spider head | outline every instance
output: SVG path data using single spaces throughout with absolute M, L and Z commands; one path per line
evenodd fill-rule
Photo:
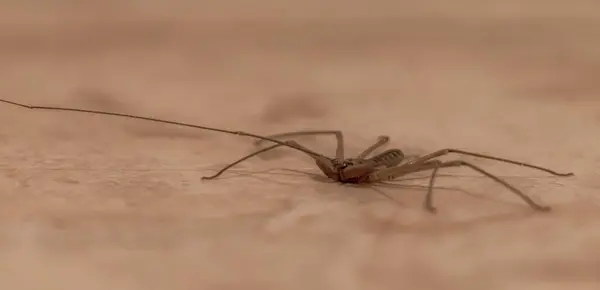
M 346 159 L 342 160 L 334 160 L 332 163 L 338 175 L 338 181 L 349 183 L 359 183 L 363 182 L 374 169 L 373 167 L 358 160 L 354 159 Z
M 339 172 L 342 171 L 348 167 L 353 165 L 356 163 L 351 159 L 332 159 L 332 164 L 334 169 Z

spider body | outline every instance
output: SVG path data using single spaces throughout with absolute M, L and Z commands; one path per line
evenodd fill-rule
M 434 213 L 436 209 L 432 204 L 433 187 L 438 169 L 453 167 L 467 167 L 484 175 L 507 188 L 522 199 L 533 209 L 539 211 L 549 211 L 550 207 L 537 204 L 522 192 L 502 179 L 471 163 L 461 160 L 441 161 L 436 158 L 451 153 L 488 159 L 535 169 L 557 176 L 573 176 L 573 173 L 561 173 L 542 167 L 522 162 L 494 156 L 450 148 L 440 150 L 406 161 L 404 153 L 399 149 L 390 149 L 368 158 L 374 150 L 389 142 L 389 136 L 380 136 L 375 143 L 354 158 L 345 158 L 343 134 L 337 130 L 289 132 L 268 136 L 203 126 L 120 113 L 51 106 L 32 106 L 7 100 L 0 99 L 0 102 L 28 109 L 64 111 L 106 115 L 129 118 L 195 128 L 235 135 L 256 138 L 256 146 L 263 142 L 269 142 L 275 144 L 250 154 L 228 165 L 212 176 L 205 176 L 201 179 L 214 179 L 235 165 L 254 156 L 281 146 L 289 147 L 304 153 L 313 158 L 317 166 L 324 175 L 336 182 L 350 184 L 372 184 L 392 180 L 411 173 L 430 170 L 431 174 L 427 193 L 423 204 L 425 209 Z M 277 139 L 299 135 L 335 135 L 337 141 L 336 154 L 334 158 L 328 157 L 305 147 L 294 140 L 282 141 Z
M 391 149 L 367 159 L 357 158 L 352 158 L 340 159 L 334 158 L 330 160 L 325 158 L 315 158 L 315 163 L 324 175 L 337 182 L 353 184 L 365 184 L 380 181 L 377 175 L 372 173 L 376 173 L 378 169 L 391 167 L 399 165 L 404 159 L 404 153 L 398 149 Z

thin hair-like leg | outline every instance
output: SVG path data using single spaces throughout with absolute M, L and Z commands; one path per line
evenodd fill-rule
M 444 162 L 436 159 L 417 164 L 412 164 L 408 163 L 397 167 L 382 169 L 375 173 L 377 181 L 391 180 L 398 177 L 427 170 L 433 170 L 431 175 L 427 194 L 424 201 L 424 208 L 428 211 L 433 213 L 437 211 L 433 204 L 433 188 L 438 171 L 441 168 L 456 167 L 466 166 L 482 174 L 507 188 L 522 199 L 534 210 L 546 212 L 551 210 L 551 208 L 547 206 L 543 206 L 536 203 L 521 191 L 502 179 L 471 163 L 461 160 L 456 160 Z
M 273 142 L 282 146 L 286 146 L 303 152 L 311 156 L 318 156 L 327 160 L 332 160 L 330 158 L 304 147 L 295 147 L 290 145 L 283 141 L 250 133 L 239 131 L 234 131 L 209 127 L 190 124 L 179 122 L 171 121 L 148 117 L 139 116 L 127 114 L 109 112 L 92 110 L 60 107 L 56 106 L 32 106 L 19 103 L 3 99 L 0 99 L 1 102 L 27 109 L 52 110 L 59 111 L 81 112 L 82 113 L 96 114 L 113 116 L 136 119 L 169 124 L 200 129 L 230 134 L 234 135 L 251 137 L 257 139 Z
M 422 171 L 433 170 L 429 178 L 429 182 L 428 191 L 425 197 L 423 205 L 426 210 L 432 213 L 436 212 L 435 208 L 432 204 L 432 194 L 436 176 L 437 176 L 437 172 L 443 165 L 442 161 L 438 160 L 428 160 L 417 164 L 407 163 L 399 166 L 381 169 L 377 171 L 371 176 L 373 182 L 382 182 L 388 180 L 392 180 L 399 177 L 414 173 L 417 173 Z
M 420 165 L 422 166 L 417 165 L 414 172 L 431 169 L 433 170 L 431 175 L 427 194 L 424 203 L 424 208 L 430 212 L 435 213 L 436 209 L 433 205 L 433 188 L 437 173 L 440 168 L 459 167 L 466 166 L 482 174 L 505 187 L 521 198 L 524 201 L 533 209 L 539 211 L 546 212 L 551 210 L 551 207 L 539 205 L 521 191 L 502 179 L 471 163 L 461 160 L 456 160 L 443 162 L 436 160 Z
M 337 144 L 336 147 L 336 159 L 343 160 L 345 156 L 344 140 L 343 133 L 338 130 L 309 130 L 305 131 L 296 131 L 280 133 L 266 136 L 267 138 L 276 139 L 287 137 L 297 136 L 318 135 L 331 135 L 331 134 L 335 135 Z M 257 140 L 253 143 L 257 146 L 261 146 L 259 145 L 265 140 Z
M 372 145 L 359 154 L 356 158 L 357 159 L 364 159 L 372 153 L 373 151 L 389 142 L 390 139 L 389 136 L 379 136 L 377 141 Z
M 546 172 L 556 176 L 572 176 L 575 174 L 571 172 L 563 173 L 557 172 L 548 168 L 543 167 L 522 162 L 508 159 L 472 152 L 449 148 L 436 151 L 413 160 L 407 163 L 413 165 L 426 162 L 428 160 L 442 156 L 450 153 L 454 153 L 471 156 L 487 159 L 498 161 L 506 163 L 513 164 L 538 170 Z
M 437 160 L 432 160 L 434 161 L 428 162 L 432 166 L 432 170 L 429 182 L 428 188 L 423 205 L 424 208 L 431 213 L 436 213 L 437 209 L 433 206 L 432 202 L 433 190 L 435 184 L 435 180 L 437 176 L 437 173 L 439 169 L 443 164 L 441 161 Z
M 215 174 L 211 176 L 204 176 L 200 179 L 207 180 L 213 179 L 221 175 L 226 171 L 236 165 L 250 158 L 267 151 L 272 150 L 279 147 L 284 145 L 278 144 L 274 144 L 274 145 L 267 147 L 247 155 L 230 164 L 223 168 Z M 294 147 L 303 147 L 295 141 L 284 141 L 288 144 Z M 310 155 L 314 159 L 318 158 L 317 157 Z

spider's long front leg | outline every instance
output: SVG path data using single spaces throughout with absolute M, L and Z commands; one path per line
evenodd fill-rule
M 200 179 L 207 180 L 213 179 L 221 175 L 226 171 L 232 167 L 252 157 L 267 151 L 272 150 L 281 146 L 285 146 L 282 144 L 276 144 L 271 146 L 270 146 L 257 151 L 247 155 L 241 158 L 236 161 L 231 163 L 219 171 L 215 174 L 211 176 L 204 176 Z M 330 160 L 322 158 L 321 156 L 317 156 L 309 154 L 308 155 L 314 159 L 317 163 L 330 164 L 331 162 Z M 307 148 L 299 144 L 295 141 L 284 141 L 289 146 L 307 149 Z
M 288 137 L 298 136 L 315 135 L 335 135 L 337 144 L 336 147 L 336 160 L 343 160 L 345 157 L 344 138 L 342 132 L 337 130 L 308 130 L 306 131 L 297 131 L 287 132 L 270 135 L 266 138 L 277 139 Z M 261 146 L 259 145 L 265 140 L 258 140 L 253 143 L 257 146 Z

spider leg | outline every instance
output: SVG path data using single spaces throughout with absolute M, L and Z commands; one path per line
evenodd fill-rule
M 536 203 L 521 191 L 502 179 L 471 163 L 461 160 L 455 160 L 444 162 L 437 160 L 430 160 L 415 164 L 410 163 L 395 167 L 382 169 L 370 175 L 370 181 L 377 181 L 390 180 L 412 173 L 428 170 L 432 170 L 427 193 L 424 202 L 424 208 L 431 213 L 436 212 L 436 208 L 432 205 L 433 195 L 433 188 L 438 170 L 442 168 L 457 167 L 468 167 L 480 173 L 502 185 L 518 196 L 533 209 L 539 211 L 546 212 L 552 209 L 548 206 L 543 206 Z
M 575 174 L 571 172 L 567 173 L 563 173 L 557 172 L 548 168 L 543 167 L 531 164 L 509 159 L 494 156 L 472 152 L 456 149 L 448 148 L 433 152 L 411 161 L 409 164 L 413 164 L 422 163 L 428 160 L 452 153 L 456 153 L 460 155 L 465 155 L 488 159 L 511 164 L 522 166 L 546 172 L 556 176 L 572 176 Z
M 382 135 L 384 136 L 379 136 L 377 141 L 357 156 L 356 159 L 364 159 L 368 156 L 375 150 L 389 142 L 390 139 L 389 136 Z
M 270 135 L 269 134 L 267 138 L 273 139 L 277 139 L 287 137 L 299 136 L 314 135 L 331 135 L 331 134 L 335 135 L 337 144 L 336 149 L 336 159 L 341 160 L 345 159 L 344 146 L 344 141 L 343 132 L 336 130 L 308 130 L 306 131 L 297 131 L 287 132 Z M 258 140 L 253 143 L 257 146 L 259 146 L 263 143 L 262 140 Z
M 204 176 L 200 179 L 207 180 L 214 179 L 219 176 L 232 167 L 252 157 L 267 151 L 272 150 L 281 146 L 285 146 L 282 144 L 275 144 L 270 146 L 254 152 L 243 157 L 229 164 L 215 174 L 211 176 Z M 298 148 L 306 148 L 295 141 L 285 141 L 286 146 L 290 146 Z M 321 158 L 315 155 L 307 154 L 317 161 L 325 162 L 325 160 L 321 160 Z

